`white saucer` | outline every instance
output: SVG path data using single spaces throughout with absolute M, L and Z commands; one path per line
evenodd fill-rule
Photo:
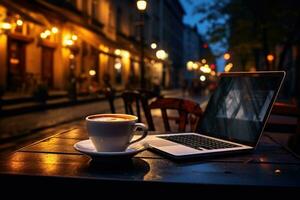
M 91 157 L 93 158 L 91 159 L 98 159 L 96 160 L 103 159 L 114 159 L 112 160 L 119 159 L 126 159 L 131 158 L 135 155 L 145 150 L 146 149 L 146 145 L 139 143 L 129 146 L 125 151 L 121 152 L 97 152 L 94 146 L 91 141 L 92 140 L 84 140 L 77 142 L 73 147 L 78 151 Z

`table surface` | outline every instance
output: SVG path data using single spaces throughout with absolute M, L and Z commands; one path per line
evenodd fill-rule
M 110 183 L 117 182 L 129 182 L 142 184 L 145 183 L 170 185 L 174 184 L 191 187 L 196 185 L 198 189 L 202 186 L 223 187 L 268 188 L 287 188 L 300 189 L 300 160 L 283 148 L 279 143 L 285 144 L 287 138 L 285 134 L 276 134 L 264 133 L 256 150 L 252 153 L 201 159 L 192 161 L 178 162 L 173 161 L 147 150 L 138 154 L 128 163 L 119 163 L 115 166 L 104 164 L 94 164 L 89 157 L 74 150 L 73 145 L 77 142 L 88 138 L 84 127 L 78 126 L 74 126 L 69 129 L 61 131 L 50 137 L 27 146 L 1 159 L 0 164 L 0 176 L 8 178 L 15 177 L 23 177 L 24 179 L 31 177 L 63 178 L 65 182 L 71 178 L 72 181 L 81 180 L 90 180 L 102 182 L 109 181 Z M 269 134 L 273 138 L 267 137 Z

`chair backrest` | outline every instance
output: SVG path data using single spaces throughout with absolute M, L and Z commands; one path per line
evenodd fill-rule
M 202 110 L 199 104 L 190 100 L 175 98 L 158 98 L 149 105 L 149 110 L 156 109 L 160 109 L 161 111 L 163 121 L 165 129 L 165 131 L 171 131 L 169 120 L 174 120 L 178 123 L 178 127 L 177 131 L 185 131 L 188 124 L 192 125 L 190 126 L 193 132 L 195 128 L 198 123 L 202 120 L 203 114 Z M 178 114 L 179 117 L 169 116 L 168 117 L 167 110 L 175 110 L 179 113 Z M 153 123 L 153 119 L 151 115 L 152 124 Z
M 122 93 L 122 97 L 124 102 L 125 113 L 133 115 L 137 115 L 138 117 L 138 121 L 141 122 L 140 102 L 141 97 L 139 93 L 136 91 L 125 91 Z M 136 107 L 136 113 L 134 113 L 134 109 L 133 108 L 135 103 Z
M 148 125 L 149 130 L 154 130 L 154 126 L 152 122 L 152 120 L 150 120 L 151 116 L 150 110 L 149 108 L 148 101 L 153 98 L 155 97 L 150 94 L 150 93 L 139 91 L 125 91 L 122 93 L 122 97 L 124 102 L 125 113 L 133 115 L 136 115 L 138 118 L 138 122 L 142 122 L 142 112 L 140 111 L 143 111 Z
M 107 100 L 108 100 L 111 112 L 112 113 L 116 113 L 114 103 L 115 95 L 115 91 L 114 89 L 110 87 L 107 87 L 103 89 L 103 92 Z
M 273 106 L 271 113 L 271 115 L 265 128 L 265 131 L 270 132 L 279 132 L 284 133 L 282 132 L 291 133 L 296 133 L 298 129 L 299 132 L 300 130 L 300 110 L 295 103 L 285 103 L 275 102 Z
M 152 90 L 148 90 L 142 89 L 144 90 L 137 90 L 143 97 L 149 100 L 153 99 L 154 98 L 161 98 L 164 96 L 159 93 Z

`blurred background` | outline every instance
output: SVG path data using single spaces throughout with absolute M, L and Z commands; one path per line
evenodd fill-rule
M 289 99 L 295 97 L 298 72 L 296 66 L 299 61 L 299 2 L 294 0 L 282 1 L 265 0 L 261 1 L 235 0 L 212 1 L 204 0 L 155 0 L 139 1 L 140 8 L 135 0 L 86 0 L 64 0 L 60 1 L 50 0 L 16 1 L 0 0 L 0 21 L 1 65 L 0 76 L 1 97 L 34 95 L 41 98 L 46 92 L 54 97 L 67 93 L 71 96 L 82 95 L 95 92 L 108 85 L 120 90 L 128 88 L 147 88 L 152 89 L 156 86 L 166 89 L 184 87 L 196 93 L 204 87 L 208 86 L 220 72 L 239 71 L 272 70 L 284 70 L 288 72 L 287 80 L 284 86 L 284 96 Z
M 112 93 L 117 99 L 124 90 L 143 89 L 170 96 L 190 98 L 200 103 L 207 101 L 209 95 L 216 87 L 219 74 L 223 72 L 242 71 L 260 71 L 283 70 L 288 73 L 279 97 L 282 102 L 296 104 L 299 95 L 300 29 L 300 2 L 295 0 L 184 0 L 13 0 L 0 0 L 0 121 L 1 139 L 16 137 L 37 130 L 80 119 L 87 114 L 111 111 L 107 101 Z M 121 103 L 116 100 L 117 108 L 121 108 Z

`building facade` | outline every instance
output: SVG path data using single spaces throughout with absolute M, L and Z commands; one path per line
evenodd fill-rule
M 193 80 L 199 80 L 199 76 L 202 75 L 209 77 L 210 72 L 212 72 L 211 75 L 215 77 L 216 68 L 216 64 L 215 57 L 212 53 L 210 48 L 208 44 L 204 42 L 201 35 L 197 31 L 196 27 L 191 27 L 188 25 L 186 25 L 184 31 L 184 38 L 183 42 L 184 46 L 184 55 L 183 53 L 185 66 L 182 70 L 182 74 L 184 74 L 184 78 L 185 82 L 190 82 Z
M 52 0 L 26 1 L 18 1 L 0 0 L 0 7 L 0 83 L 1 87 L 8 91 L 31 92 L 36 85 L 40 83 L 46 84 L 51 90 L 66 90 L 72 81 L 76 81 L 77 91 L 82 92 L 89 92 L 93 87 L 100 88 L 110 85 L 121 90 L 127 87 L 139 88 L 140 70 L 140 49 L 141 45 L 140 30 L 141 15 L 136 8 L 136 2 L 129 0 L 118 1 L 114 0 L 72 0 L 56 1 Z M 145 75 L 149 87 L 155 81 L 167 87 L 171 85 L 171 73 L 177 68 L 181 66 L 182 42 L 181 37 L 182 9 L 177 1 L 166 1 L 150 0 L 143 21 L 145 37 L 143 46 L 145 51 L 144 61 L 146 70 Z M 151 42 L 157 42 L 159 49 L 164 48 L 169 55 L 168 59 L 163 60 L 156 57 L 156 51 L 150 48 Z M 179 9 L 179 14 L 173 9 Z M 178 15 L 174 20 L 174 15 Z
M 179 1 L 168 0 L 160 1 L 158 0 L 160 4 L 159 10 L 160 22 L 159 27 L 160 25 L 159 32 L 160 30 L 159 37 L 159 42 L 161 42 L 162 48 L 168 52 L 170 61 L 172 62 L 172 67 L 171 72 L 172 76 L 171 78 L 173 81 L 173 86 L 176 87 L 180 86 L 181 72 L 185 65 L 183 59 L 183 38 L 184 28 L 183 19 L 184 11 Z
M 115 0 L 117 11 L 116 15 L 118 19 L 117 21 L 117 37 L 120 41 L 124 40 L 128 43 L 137 43 L 141 42 L 140 23 L 143 23 L 144 33 L 144 38 L 143 40 L 146 52 L 150 55 L 155 55 L 158 50 L 163 50 L 168 53 L 168 58 L 163 62 L 150 65 L 146 65 L 148 73 L 146 75 L 148 79 L 154 81 L 158 79 L 164 87 L 171 87 L 171 81 L 173 86 L 177 86 L 178 75 L 181 68 L 184 67 L 183 54 L 182 56 L 183 48 L 183 35 L 184 27 L 182 21 L 184 13 L 181 5 L 178 0 L 173 1 L 167 0 L 147 0 L 147 8 L 142 19 L 139 13 L 134 9 L 135 5 L 135 1 L 129 0 L 125 0 L 121 1 Z M 149 48 L 154 42 L 157 46 L 155 49 Z

